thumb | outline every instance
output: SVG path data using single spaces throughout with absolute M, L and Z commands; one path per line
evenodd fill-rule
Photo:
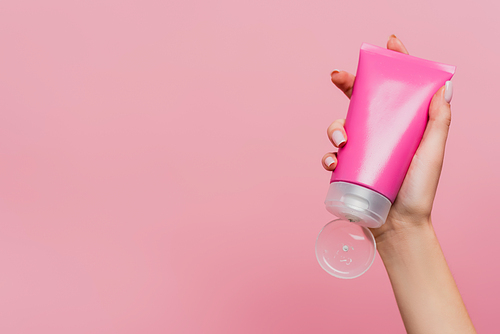
M 440 88 L 434 95 L 429 106 L 429 119 L 420 144 L 415 155 L 427 176 L 426 181 L 428 189 L 436 190 L 444 159 L 445 147 L 451 121 L 451 112 L 450 103 L 453 91 L 453 86 L 451 81 L 447 81 L 445 85 Z

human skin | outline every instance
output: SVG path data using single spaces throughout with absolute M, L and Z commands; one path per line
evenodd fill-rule
M 438 333 L 476 333 L 473 325 L 445 259 L 432 225 L 431 212 L 442 168 L 446 142 L 451 121 L 451 111 L 450 104 L 453 87 L 451 82 L 448 82 L 434 94 L 429 107 L 429 119 L 421 142 L 414 156 L 399 192 L 390 210 L 385 224 L 379 228 L 371 229 L 376 241 L 378 251 L 386 268 L 407 333 L 423 333 L 427 334 Z M 328 127 L 327 134 L 333 145 L 338 148 L 344 146 L 348 141 L 348 135 L 344 129 L 345 119 L 338 119 Z M 332 82 L 350 99 L 355 76 L 345 71 L 334 70 L 331 75 Z M 325 169 L 333 171 L 339 162 L 335 151 L 323 155 L 322 164 Z M 387 43 L 387 49 L 408 54 L 404 45 L 396 36 L 391 35 Z

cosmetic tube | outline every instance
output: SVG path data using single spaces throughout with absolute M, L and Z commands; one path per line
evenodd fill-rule
M 376 228 L 382 226 L 397 195 L 413 157 L 422 138 L 428 119 L 428 109 L 434 93 L 453 76 L 456 67 L 419 58 L 368 44 L 364 42 L 361 47 L 357 71 L 345 124 L 345 128 L 348 138 L 346 145 L 338 150 L 338 165 L 333 173 L 325 204 L 328 211 L 340 218 L 326 225 L 318 237 L 316 248 L 317 258 L 323 268 L 332 275 L 343 278 L 354 278 L 365 272 L 371 265 L 375 256 L 376 245 L 372 233 L 365 227 Z

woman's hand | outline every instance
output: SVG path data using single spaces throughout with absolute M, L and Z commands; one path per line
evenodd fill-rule
M 446 141 L 451 120 L 450 102 L 452 95 L 452 85 L 450 80 L 436 92 L 431 101 L 429 109 L 429 119 L 423 137 L 411 163 L 399 192 L 390 210 L 385 224 L 376 229 L 371 229 L 377 244 L 377 248 L 387 270 L 404 324 L 408 333 L 416 334 L 449 333 L 476 333 L 447 264 L 433 229 L 431 221 L 431 211 L 438 184 L 443 162 Z M 348 143 L 348 136 L 344 128 L 345 119 L 340 119 L 333 122 L 328 129 L 328 136 L 335 147 L 340 148 Z M 352 74 L 336 70 L 331 73 L 332 82 L 350 98 L 355 78 Z M 327 153 L 322 160 L 324 168 L 331 171 L 337 166 L 337 153 Z M 399 39 L 392 35 L 387 44 L 388 49 L 408 54 L 407 50 Z
M 429 109 L 429 119 L 421 142 L 414 156 L 398 195 L 390 210 L 386 223 L 379 228 L 372 230 L 379 246 L 393 236 L 422 225 L 431 223 L 431 211 L 442 167 L 446 141 L 451 120 L 450 102 L 452 95 L 452 84 L 450 80 L 434 94 Z M 327 132 L 329 138 L 334 146 L 339 148 L 345 145 L 348 140 L 348 135 L 344 130 L 345 119 L 338 119 L 329 126 Z M 331 75 L 332 82 L 350 99 L 354 82 L 355 76 L 344 71 L 334 70 Z M 337 165 L 337 156 L 335 152 L 324 154 L 322 161 L 324 168 L 330 171 L 334 170 Z M 404 45 L 396 36 L 392 35 L 387 42 L 387 48 L 399 52 L 408 54 Z

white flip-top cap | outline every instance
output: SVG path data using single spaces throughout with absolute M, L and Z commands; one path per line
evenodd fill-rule
M 385 222 L 392 204 L 389 199 L 377 192 L 365 187 L 345 182 L 337 181 L 331 183 L 325 201 L 326 209 L 331 213 L 340 218 L 348 220 L 361 226 L 376 228 L 382 226 Z

